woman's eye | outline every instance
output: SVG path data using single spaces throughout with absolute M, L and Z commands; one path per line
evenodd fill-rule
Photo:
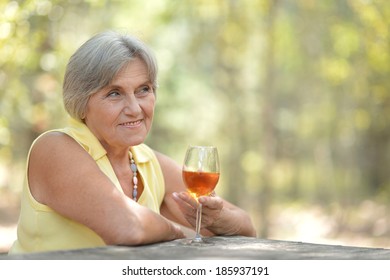
M 107 97 L 115 97 L 121 95 L 116 91 L 112 91 L 108 93 Z
M 142 87 L 138 90 L 137 90 L 136 94 L 143 95 L 145 95 L 152 92 L 152 88 L 149 86 L 144 86 Z

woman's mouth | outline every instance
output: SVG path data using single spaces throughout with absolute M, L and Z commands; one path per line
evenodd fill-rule
M 142 121 L 142 119 L 139 120 L 128 122 L 123 123 L 119 124 L 120 126 L 129 127 L 136 127 L 140 125 Z

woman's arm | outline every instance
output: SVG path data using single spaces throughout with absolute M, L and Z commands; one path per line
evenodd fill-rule
M 198 199 L 202 204 L 202 235 L 233 235 L 256 236 L 256 232 L 249 216 L 245 211 L 221 198 L 217 196 L 213 197 L 209 196 L 204 196 Z M 166 189 L 164 202 L 161 208 L 161 213 L 169 219 L 185 226 L 195 228 L 197 202 L 188 193 L 182 179 L 181 168 L 177 163 L 168 157 L 160 153 L 156 152 L 157 157 L 160 163 L 164 176 Z
M 136 203 L 119 191 L 106 175 L 102 172 L 91 157 L 75 140 L 63 133 L 53 132 L 40 138 L 33 147 L 30 156 L 28 171 L 28 179 L 31 192 L 37 201 L 48 206 L 60 214 L 87 226 L 93 230 L 108 244 L 121 244 L 128 245 L 150 243 L 178 238 L 182 238 L 183 234 L 179 228 L 163 217 Z

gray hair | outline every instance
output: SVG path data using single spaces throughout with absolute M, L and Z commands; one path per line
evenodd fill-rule
M 80 120 L 85 119 L 86 106 L 90 96 L 110 84 L 115 75 L 129 62 L 135 58 L 140 58 L 145 63 L 149 73 L 149 78 L 153 85 L 153 91 L 156 92 L 157 84 L 157 62 L 151 50 L 141 41 L 137 38 L 129 35 L 120 34 L 112 31 L 107 31 L 94 36 L 87 41 L 71 56 L 66 69 L 63 85 L 63 99 L 65 108 L 71 117 Z

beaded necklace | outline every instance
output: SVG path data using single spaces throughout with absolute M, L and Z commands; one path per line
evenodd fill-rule
M 138 189 L 138 185 L 137 170 L 137 166 L 133 157 L 132 153 L 130 151 L 130 167 L 133 172 L 133 177 L 132 182 L 133 180 L 133 186 L 132 197 L 134 201 L 137 201 Z

